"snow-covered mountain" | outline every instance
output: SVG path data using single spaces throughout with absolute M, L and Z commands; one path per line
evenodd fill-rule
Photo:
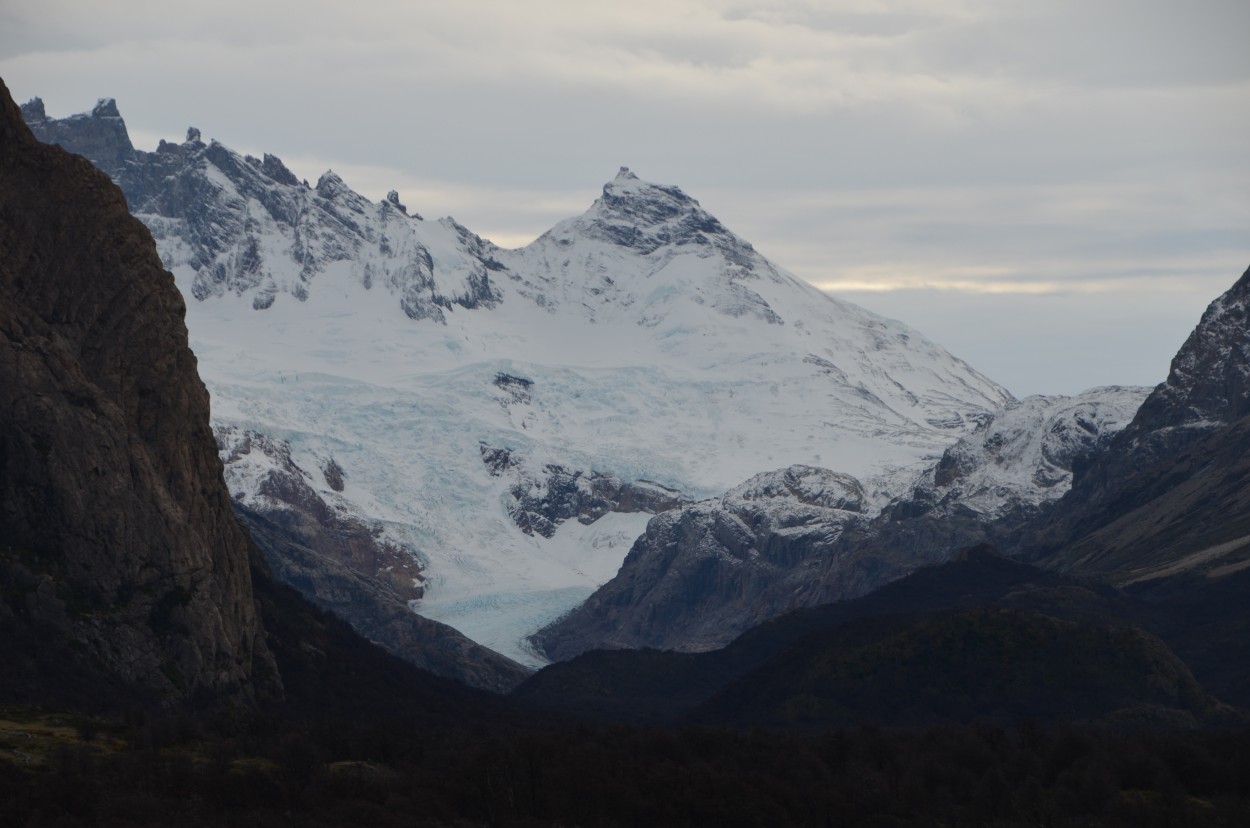
M 147 224 L 188 302 L 187 321 L 220 432 L 261 434 L 280 444 L 321 501 L 418 561 L 423 582 L 416 608 L 511 656 L 535 661 L 522 639 L 575 605 L 613 574 L 654 510 L 723 493 L 761 471 L 799 465 L 830 469 L 852 481 L 867 515 L 904 490 L 916 472 L 1010 401 L 1010 394 L 907 326 L 830 297 L 773 265 L 679 189 L 647 183 L 623 168 L 585 214 L 561 223 L 526 248 L 502 250 L 448 218 L 430 222 L 406 211 L 396 194 L 372 203 L 329 172 L 312 187 L 298 180 L 275 156 L 244 157 L 190 129 L 186 141 L 148 152 L 133 150 L 114 103 L 105 100 L 90 114 L 55 121 L 36 100 L 23 109 L 36 134 L 87 154 L 123 187 L 133 212 Z M 280 500 L 262 497 L 265 454 L 223 451 L 233 495 L 253 507 L 284 508 Z

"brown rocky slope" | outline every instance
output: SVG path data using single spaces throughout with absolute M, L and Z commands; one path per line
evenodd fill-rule
M 44 699 L 38 649 L 65 646 L 70 660 L 59 663 L 61 682 L 106 680 L 165 701 L 252 691 L 254 677 L 272 668 L 252 594 L 246 538 L 233 518 L 209 421 L 209 399 L 188 344 L 183 302 L 145 227 L 130 215 L 121 192 L 87 160 L 35 140 L 0 82 L 0 624 L 9 654 L 5 689 Z

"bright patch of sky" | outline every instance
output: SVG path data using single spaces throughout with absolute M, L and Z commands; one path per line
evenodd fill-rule
M 432 2 L 222 2 L 7 0 L 0 8 L 0 74 L 18 101 L 41 95 L 53 117 L 88 110 L 100 96 L 115 97 L 139 148 L 152 149 L 159 138 L 181 139 L 189 124 L 241 151 L 275 153 L 310 182 L 332 167 L 354 188 L 376 199 L 395 187 L 409 208 L 430 217 L 448 214 L 503 246 L 524 245 L 560 219 L 582 212 L 623 163 L 648 180 L 678 184 L 773 261 L 833 293 L 915 326 L 1018 394 L 1074 392 L 1103 383 L 1154 384 L 1206 305 L 1250 265 L 1250 51 L 1250 4 L 1242 0 L 1054 0 L 911 0 L 642 0 L 628 4 L 564 0 Z

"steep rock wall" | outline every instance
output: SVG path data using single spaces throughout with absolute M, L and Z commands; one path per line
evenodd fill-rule
M 69 638 L 83 676 L 105 675 L 167 701 L 234 691 L 250 693 L 252 673 L 269 661 L 251 590 L 246 539 L 233 518 L 209 421 L 209 399 L 188 344 L 183 300 L 159 258 L 149 231 L 129 214 L 122 192 L 87 160 L 36 140 L 0 83 L 0 551 L 4 581 L 0 616 L 11 635 L 38 629 Z

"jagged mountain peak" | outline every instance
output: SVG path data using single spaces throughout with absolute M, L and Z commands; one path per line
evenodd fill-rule
M 1247 269 L 1232 287 L 1208 306 L 1198 324 L 1173 359 L 1167 379 L 1155 392 L 1143 407 L 1142 418 L 1154 429 L 1177 426 L 1197 426 L 1230 422 L 1250 412 L 1250 269 Z
M 405 204 L 401 202 L 398 190 L 392 189 L 386 195 L 385 203 L 387 203 L 406 215 L 408 214 L 408 210 Z
M 675 212 L 681 210 L 699 209 L 699 203 L 675 185 L 663 185 L 644 180 L 627 167 L 621 167 L 617 175 L 603 186 L 601 200 L 603 204 L 611 206 L 634 202 L 655 202 L 671 208 Z
M 640 178 L 627 167 L 621 167 L 615 178 L 604 186 L 601 195 L 584 214 L 566 225 L 566 230 L 647 254 L 669 245 L 694 245 L 722 248 L 740 266 L 751 269 L 753 265 L 747 256 L 752 246 L 730 233 L 721 222 L 701 207 L 700 203 L 676 186 L 651 183 Z
M 323 173 L 317 182 L 315 189 L 318 195 L 324 198 L 333 198 L 337 196 L 346 194 L 350 189 L 344 180 L 336 173 L 331 169 Z
M 99 98 L 90 113 L 80 113 L 68 117 L 76 119 L 95 118 L 122 118 L 115 99 L 111 97 Z M 41 97 L 36 96 L 19 107 L 23 120 L 27 122 L 48 120 L 45 104 Z
M 300 181 L 278 157 L 265 152 L 262 163 L 262 171 L 270 178 L 278 183 L 290 186 L 300 186 Z
M 1250 268 L 1225 293 L 1211 303 L 1174 358 L 1166 381 L 1153 389 L 1128 426 L 1090 465 L 1075 476 L 1072 490 L 1029 543 L 1053 565 L 1063 568 L 1077 567 L 1125 582 L 1176 565 L 1178 570 L 1221 559 L 1223 545 L 1246 537 L 1244 467 L 1247 423 L 1250 410 Z
M 122 118 L 116 102 L 115 98 L 99 98 L 91 113 L 91 117 L 98 118 Z
M 90 113 L 79 113 L 62 119 L 48 118 L 43 99 L 36 97 L 19 108 L 22 118 L 42 142 L 61 145 L 72 152 L 83 155 L 114 178 L 119 170 L 134 157 L 135 150 L 115 100 L 111 98 L 100 98 Z
M 775 267 L 677 186 L 650 183 L 624 167 L 582 215 L 562 221 L 528 247 L 502 258 L 515 273 L 538 272 L 530 284 L 542 291 L 540 302 L 546 309 L 575 308 L 592 321 L 621 320 L 647 328 L 706 331 L 724 327 L 726 317 L 781 326 L 795 320 L 794 299 L 804 308 L 813 302 L 815 289 Z M 824 295 L 815 303 L 837 302 Z M 863 316 L 861 308 L 850 315 Z
M 453 307 L 491 307 L 499 298 L 488 271 L 495 266 L 481 240 L 454 225 L 437 224 L 422 232 L 392 200 L 375 203 L 351 189 L 338 173 L 328 169 L 313 188 L 298 179 L 276 155 L 266 154 L 263 160 L 240 154 L 215 139 L 205 144 L 198 129 L 190 126 L 183 144 L 162 141 L 155 152 L 135 150 L 113 100 L 105 99 L 90 113 L 59 119 L 44 118 L 42 103 L 28 105 L 23 114 L 40 139 L 85 155 L 120 184 L 134 213 L 147 223 L 184 292 L 198 301 L 236 297 L 256 310 L 267 310 L 284 296 L 303 302 L 321 289 L 349 295 L 380 288 L 411 319 L 441 322 Z
M 35 97 L 26 103 L 20 106 L 20 111 L 23 119 L 27 122 L 38 121 L 42 121 L 47 119 L 46 110 L 43 100 L 39 97 Z

